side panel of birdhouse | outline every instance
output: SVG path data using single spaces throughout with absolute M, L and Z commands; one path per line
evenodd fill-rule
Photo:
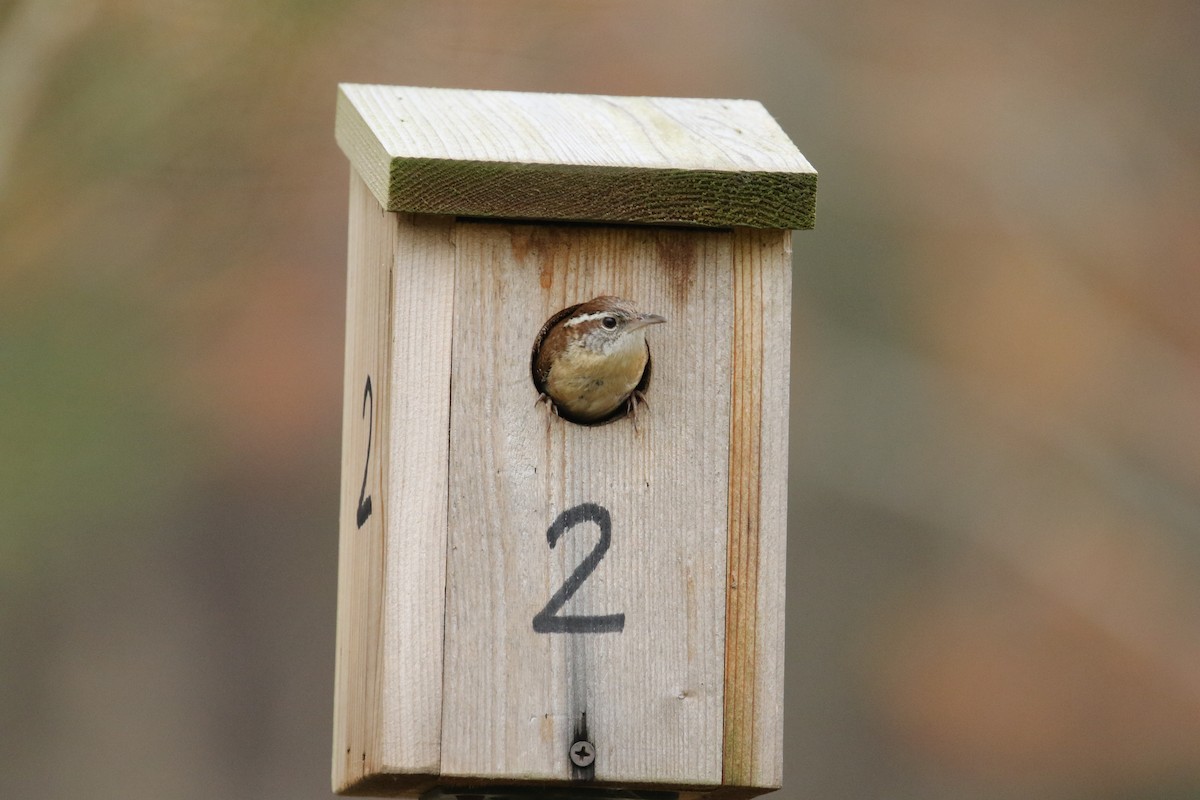
M 711 787 L 722 783 L 729 458 L 734 232 L 655 228 L 459 222 L 452 387 L 442 770 L 443 783 L 590 780 L 602 784 Z M 603 294 L 619 295 L 669 321 L 648 331 L 654 369 L 636 430 L 629 418 L 590 428 L 549 417 L 530 379 L 530 348 L 543 321 L 564 307 Z M 579 739 L 594 745 L 595 762 L 582 768 L 572 764 L 568 750 Z
M 352 173 L 348 253 L 347 341 L 345 370 L 333 776 L 334 790 L 349 793 L 393 793 L 433 787 L 440 764 L 442 639 L 446 535 L 447 436 L 454 257 L 452 219 L 384 212 L 359 176 Z

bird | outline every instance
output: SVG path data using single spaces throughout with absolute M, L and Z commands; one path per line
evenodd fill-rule
M 645 402 L 643 393 L 648 383 L 650 368 L 649 348 L 645 335 L 649 326 L 666 322 L 662 315 L 639 312 L 630 301 L 617 297 L 604 295 L 564 309 L 549 318 L 535 340 L 531 363 L 533 381 L 539 392 L 538 402 L 546 402 L 555 415 L 579 424 L 590 425 L 608 421 L 627 415 L 633 418 L 636 430 L 636 410 L 639 403 Z

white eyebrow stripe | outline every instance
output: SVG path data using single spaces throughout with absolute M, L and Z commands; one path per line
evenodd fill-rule
M 575 326 L 583 323 L 612 315 L 611 312 L 595 312 L 570 319 L 563 325 L 567 327 Z

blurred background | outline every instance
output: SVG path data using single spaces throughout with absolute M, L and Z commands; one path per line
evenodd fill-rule
M 0 4 L 0 798 L 329 798 L 348 165 L 332 140 L 337 81 L 550 91 L 759 98 L 821 173 L 816 230 L 796 234 L 785 787 L 776 798 L 1200 799 L 1200 46 L 1200 6 L 1194 0 L 986 2 L 947 0 L 807 2 L 371 2 L 120 0 L 10 0 Z

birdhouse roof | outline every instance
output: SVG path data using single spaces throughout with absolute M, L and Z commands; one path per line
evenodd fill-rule
M 336 140 L 383 208 L 392 211 L 483 217 L 696 225 L 708 227 L 812 228 L 815 206 L 816 172 L 762 105 L 756 101 L 554 94 L 343 84 L 338 89 Z

